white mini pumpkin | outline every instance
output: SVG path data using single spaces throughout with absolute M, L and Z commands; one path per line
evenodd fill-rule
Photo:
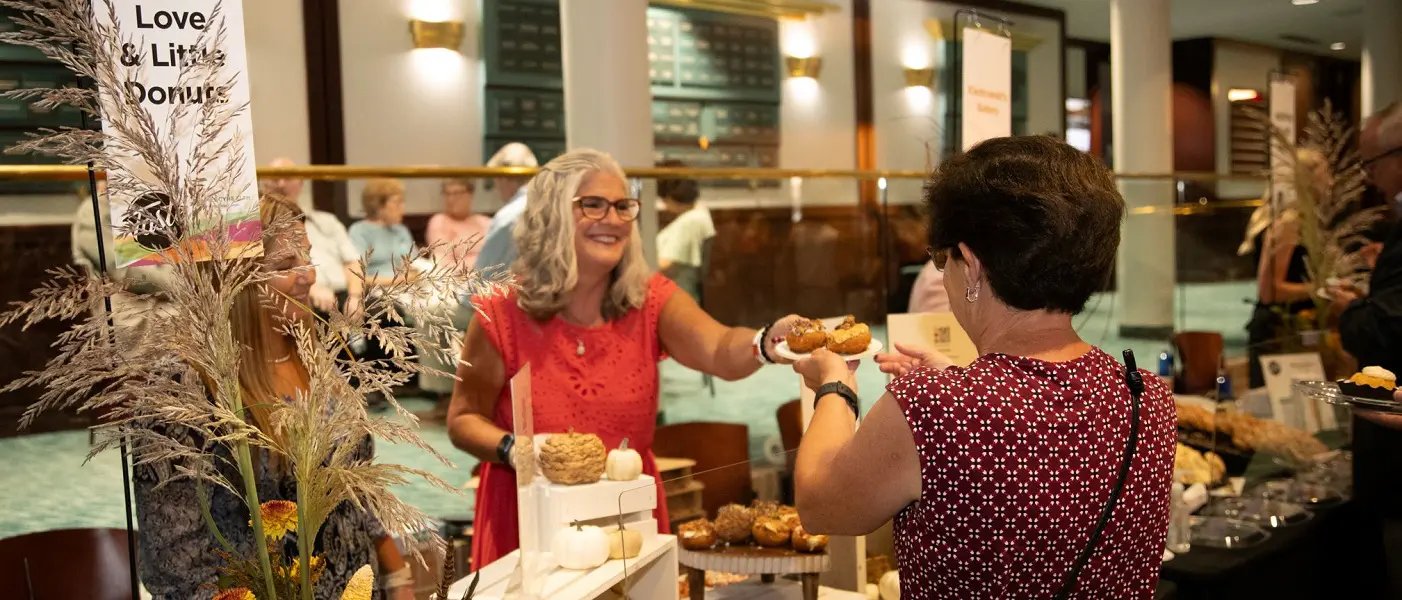
M 879 581 L 879 589 L 881 600 L 900 600 L 900 584 L 899 571 L 889 571 L 882 575 Z
M 642 472 L 642 461 L 638 451 L 628 448 L 628 440 L 624 438 L 619 448 L 609 452 L 606 461 L 606 475 L 609 480 L 626 482 L 636 480 Z
M 554 535 L 552 541 L 552 551 L 557 562 L 562 568 L 572 570 L 590 570 L 598 567 L 609 561 L 610 543 L 607 533 L 595 526 L 582 525 L 575 521 L 572 526 L 561 530 Z

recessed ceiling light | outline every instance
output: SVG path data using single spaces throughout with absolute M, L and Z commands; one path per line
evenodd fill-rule
M 1319 2 L 1319 0 L 1292 0 L 1292 4 L 1298 6 L 1310 5 L 1315 4 Z
M 1346 44 L 1342 42 L 1335 42 L 1330 45 L 1330 49 L 1336 51 L 1340 51 L 1346 49 Z

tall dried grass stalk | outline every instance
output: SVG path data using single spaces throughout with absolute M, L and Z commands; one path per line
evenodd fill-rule
M 242 498 L 249 508 L 256 539 L 263 539 L 250 451 L 260 448 L 287 462 L 298 483 L 299 539 L 312 540 L 333 509 L 347 502 L 371 512 L 394 534 L 419 530 L 426 517 L 388 490 L 417 476 L 442 489 L 460 493 L 455 487 L 418 468 L 355 460 L 350 452 L 364 435 L 412 445 L 451 465 L 415 433 L 416 418 L 394 399 L 394 389 L 423 371 L 414 352 L 434 353 L 453 370 L 460 360 L 441 341 L 456 335 L 449 315 L 431 308 L 430 298 L 495 292 L 508 285 L 504 271 L 493 278 L 443 265 L 415 274 L 410 263 L 434 255 L 427 247 L 396 265 L 394 281 L 368 300 L 363 321 L 333 310 L 328 319 L 279 325 L 296 342 L 297 354 L 310 377 L 307 389 L 271 410 L 271 427 L 260 428 L 249 416 L 249 398 L 240 397 L 239 374 L 245 351 L 235 336 L 229 316 L 241 291 L 254 287 L 270 294 L 268 265 L 279 262 L 279 256 L 255 257 L 256 248 L 238 252 L 227 231 L 234 176 L 246 159 L 244 148 L 225 142 L 233 118 L 247 108 L 225 104 L 177 105 L 166 122 L 157 123 L 121 84 L 139 77 L 139 67 L 124 67 L 118 61 L 123 43 L 139 43 L 94 20 L 93 9 L 107 12 L 110 22 L 119 22 L 111 0 L 0 0 L 0 6 L 19 9 L 18 31 L 0 34 L 0 42 L 35 47 L 96 88 L 15 89 L 3 95 L 49 109 L 70 105 L 105 127 L 103 132 L 74 128 L 40 129 L 7 151 L 46 154 L 108 172 L 109 195 L 130 198 L 157 191 L 172 198 L 171 211 L 124 222 L 122 234 L 160 234 L 176 240 L 201 239 L 214 259 L 199 263 L 184 245 L 174 251 L 172 285 L 160 292 L 162 309 L 146 315 L 143 328 L 114 330 L 100 308 L 103 298 L 127 291 L 108 274 L 91 274 L 73 267 L 55 267 L 26 300 L 0 313 L 0 326 L 29 327 L 48 319 L 76 321 L 55 343 L 57 354 L 40 370 L 29 372 L 0 389 L 43 388 L 39 400 L 25 411 L 20 426 L 28 426 L 43 411 L 71 410 L 107 414 L 90 457 L 126 442 L 133 465 L 155 465 L 164 476 L 161 486 L 182 478 L 219 486 Z M 227 72 L 210 60 L 181 69 L 181 86 L 226 86 L 244 74 Z M 390 349 L 390 358 L 375 365 L 341 353 L 357 337 Z M 366 412 L 365 395 L 381 391 L 403 421 L 375 418 Z M 217 4 L 199 44 L 206 48 L 224 46 L 226 29 Z M 215 449 L 222 444 L 234 458 L 243 480 L 231 481 L 217 470 Z M 263 223 L 266 239 L 289 235 L 300 224 L 291 216 Z M 147 179 L 118 170 L 119 158 L 138 158 L 151 168 Z M 169 433 L 182 427 L 206 443 L 192 448 Z M 266 548 L 259 548 L 269 598 L 275 598 Z M 187 139 L 189 154 L 178 155 L 176 131 Z M 301 548 L 301 573 L 307 574 L 310 548 Z M 210 169 L 223 160 L 229 169 Z
M 1278 211 L 1294 208 L 1300 217 L 1300 244 L 1306 249 L 1309 280 L 1315 292 L 1310 296 L 1316 307 L 1317 328 L 1324 329 L 1329 318 L 1330 302 L 1321 291 L 1336 283 L 1358 286 L 1366 280 L 1371 270 L 1361 249 L 1370 241 L 1365 235 L 1384 215 L 1385 207 L 1362 207 L 1362 200 L 1366 185 L 1355 143 L 1357 130 L 1335 111 L 1327 99 L 1321 108 L 1310 112 L 1297 140 L 1291 140 L 1277 127 L 1270 123 L 1269 115 L 1263 110 L 1253 112 L 1270 132 L 1272 152 L 1279 157 L 1279 163 L 1269 175 L 1272 182 L 1289 184 L 1294 188 L 1295 198 L 1292 205 L 1273 207 Z M 1298 151 L 1303 149 L 1317 151 L 1322 155 L 1329 185 L 1323 187 L 1309 168 L 1301 168 Z

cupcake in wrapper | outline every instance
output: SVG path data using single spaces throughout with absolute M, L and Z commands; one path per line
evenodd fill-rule
M 1392 400 L 1396 385 L 1396 376 L 1391 372 L 1378 366 L 1369 366 L 1349 378 L 1337 383 L 1342 393 L 1352 396 L 1380 400 Z

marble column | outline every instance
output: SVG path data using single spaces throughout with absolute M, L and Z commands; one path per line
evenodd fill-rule
M 1115 142 L 1112 149 L 1116 173 L 1167 174 L 1173 172 L 1171 93 L 1172 77 L 1170 23 L 1170 0 L 1111 0 L 1111 47 L 1112 117 Z M 1172 207 L 1175 196 L 1175 182 L 1167 177 L 1158 179 L 1121 179 L 1119 186 L 1129 208 L 1122 234 L 1117 273 L 1117 312 L 1121 336 L 1165 340 L 1174 328 L 1175 246 L 1175 225 Z
M 650 80 L 648 55 L 647 0 L 609 0 L 607 10 L 600 10 L 599 0 L 561 0 L 560 9 L 567 144 L 569 148 L 590 147 L 609 152 L 625 167 L 649 167 L 654 163 Z M 652 200 L 653 181 L 646 181 L 639 224 L 649 262 L 655 265 L 656 207 Z

